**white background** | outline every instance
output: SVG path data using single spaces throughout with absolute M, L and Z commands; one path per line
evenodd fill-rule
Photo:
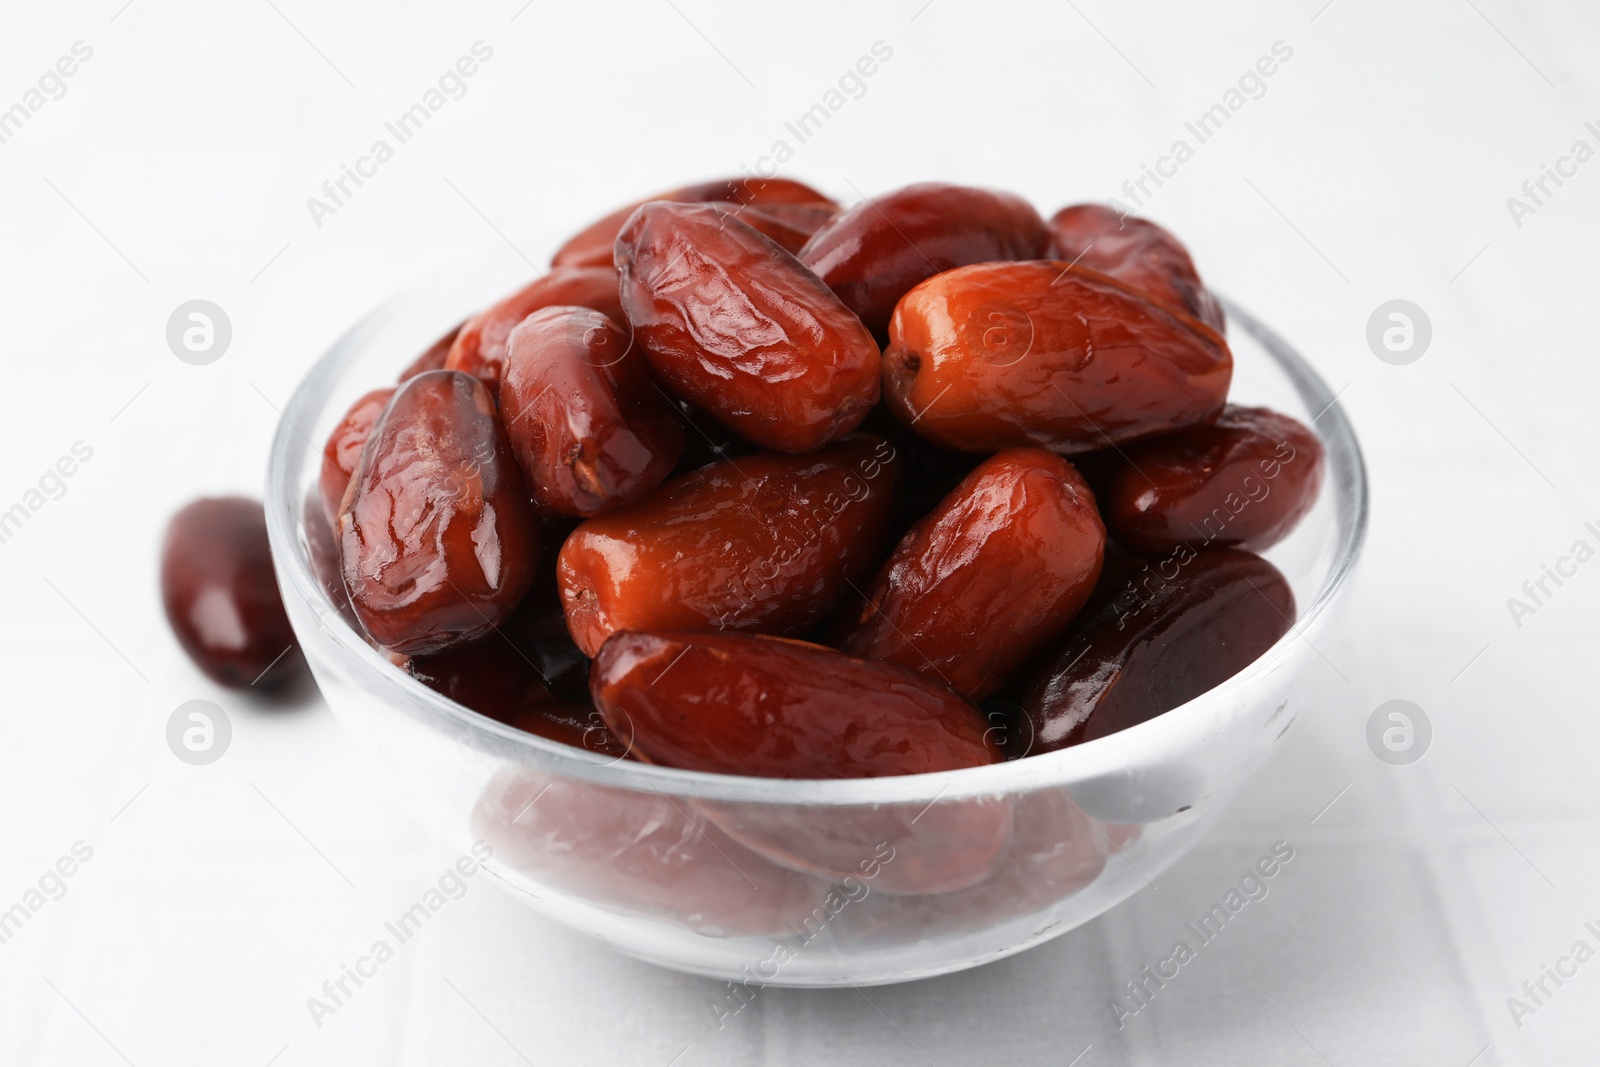
M 618 4 L 102 0 L 8 6 L 0 18 L 0 109 L 81 39 L 94 55 L 0 152 L 0 511 L 80 440 L 94 455 L 0 552 L 0 909 L 81 839 L 94 856 L 0 953 L 0 1062 L 64 1064 L 427 1064 L 1010 1063 L 1508 1064 L 1593 1063 L 1600 962 L 1591 961 L 1518 1027 L 1505 1002 L 1600 920 L 1600 731 L 1593 702 L 1600 563 L 1588 564 L 1518 628 L 1505 604 L 1598 520 L 1595 343 L 1600 162 L 1590 162 L 1518 227 L 1505 202 L 1600 119 L 1594 60 L 1600 17 L 1592 5 L 1481 0 L 981 4 L 955 0 L 754 5 L 694 0 Z M 1044 209 L 1115 195 L 1280 39 L 1294 55 L 1147 206 L 1188 241 L 1209 283 L 1255 310 L 1308 354 L 1341 395 L 1365 445 L 1374 491 L 1371 537 L 1357 587 L 1298 726 L 1200 849 L 1116 911 L 1027 954 L 958 976 L 865 992 L 768 992 L 719 1033 L 708 1007 L 722 987 L 623 959 L 533 915 L 480 880 L 319 1030 L 304 1001 L 451 861 L 402 814 L 312 693 L 273 709 L 214 688 L 183 659 L 160 617 L 154 566 L 164 517 L 196 494 L 259 490 L 276 409 L 314 358 L 368 307 L 405 284 L 509 240 L 538 262 L 564 233 L 635 195 L 750 166 L 878 40 L 894 55 L 783 170 L 850 200 L 923 178 L 1011 187 Z M 1108 1000 L 1279 839 L 1298 851 L 1273 888 L 1119 1033 Z M 480 38 L 495 50 L 468 88 L 319 229 L 304 204 Z M 215 766 L 182 765 L 162 740 L 170 711 L 193 697 L 219 701 L 233 716 L 234 746 Z M 1364 723 L 1379 703 L 1399 697 L 1426 708 L 1436 737 L 1420 764 L 1391 768 L 1368 752 Z M 1409 367 L 1380 363 L 1364 341 L 1368 315 L 1391 298 L 1415 300 L 1433 321 L 1432 347 Z M 198 296 L 227 309 L 235 340 L 215 365 L 181 364 L 163 338 L 172 308 Z

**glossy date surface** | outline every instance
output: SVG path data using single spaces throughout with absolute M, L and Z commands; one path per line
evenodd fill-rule
M 977 709 L 940 684 L 896 665 L 856 659 L 820 646 L 785 639 L 731 634 L 630 631 L 613 636 L 602 648 L 591 677 L 592 698 L 614 735 L 631 737 L 635 750 L 650 762 L 692 770 L 785 778 L 871 777 L 939 771 L 999 762 L 1001 755 L 987 735 L 988 723 Z
M 557 268 L 474 316 L 463 325 L 452 345 L 444 367 L 469 373 L 484 381 L 492 392 L 498 388 L 511 332 L 527 317 L 540 309 L 553 306 L 580 306 L 600 311 L 620 324 L 624 323 L 618 296 L 616 271 L 608 265 L 597 267 Z
M 829 643 L 854 656 L 897 663 L 940 680 L 973 701 L 998 690 L 1046 643 L 1061 633 L 1088 599 L 1101 568 L 1106 535 L 1088 485 L 1068 461 L 1040 449 L 1011 449 L 984 460 L 933 512 L 911 527 L 866 591 L 865 602 L 851 607 L 830 631 Z
M 198 499 L 180 510 L 168 524 L 161 551 L 160 584 L 165 613 L 181 646 L 196 665 L 216 683 L 232 688 L 269 687 L 289 679 L 298 665 L 298 657 L 284 656 L 296 643 L 275 581 L 263 506 L 258 501 L 240 497 Z
M 684 448 L 685 425 L 676 410 L 655 385 L 650 367 L 625 330 L 604 314 L 588 309 L 556 306 L 539 310 L 523 321 L 510 335 L 499 393 L 501 417 L 538 512 L 551 515 L 590 516 L 633 501 L 657 486 L 672 470 Z
M 378 645 L 407 655 L 432 652 L 485 635 L 509 615 L 531 583 L 538 544 L 537 524 L 489 391 L 476 377 L 445 369 L 418 375 L 400 388 L 373 429 L 340 510 L 337 527 L 343 578 L 360 622 Z
M 809 456 L 757 454 L 710 465 L 672 480 L 639 503 L 587 520 L 568 537 L 560 552 L 556 573 L 569 628 L 577 645 L 592 657 L 611 633 L 622 629 L 755 631 L 788 635 L 801 634 L 823 621 L 839 604 L 849 582 L 860 580 L 884 548 L 898 460 L 886 441 L 858 434 Z
M 1109 469 L 1103 481 L 1101 504 L 1108 528 L 1129 548 L 1146 555 L 1166 554 L 1181 545 L 1242 548 L 1259 553 L 1287 536 L 1315 503 L 1323 479 L 1324 451 L 1315 434 L 1304 424 L 1268 409 L 1229 405 L 1217 421 L 1126 446 L 1122 453 L 1106 456 Z
M 968 264 L 1000 260 L 1034 260 L 1046 255 L 1050 234 L 1037 211 L 1018 196 L 984 189 L 936 183 L 921 183 L 864 201 L 842 212 L 815 233 L 798 257 L 830 286 L 880 340 L 884 339 L 894 306 L 907 291 L 937 273 Z
M 358 463 L 362 449 L 379 417 L 396 391 L 396 387 L 384 387 L 366 393 L 354 403 L 329 436 L 323 451 L 323 461 L 319 476 L 319 490 L 326 517 L 330 523 L 336 519 L 340 503 Z
M 1157 304 L 1120 282 L 1098 273 L 1057 261 L 977 264 L 936 275 L 907 294 L 896 308 L 883 361 L 885 399 L 899 419 L 936 444 L 969 452 L 1032 445 L 1065 454 L 1087 451 L 1212 420 L 1222 412 L 1232 372 L 1232 355 L 1220 335 L 1194 318 Z
M 635 211 L 616 241 L 622 308 L 659 377 L 671 389 L 755 444 L 782 451 L 813 451 L 855 428 L 879 398 L 880 355 L 878 346 L 857 317 L 795 257 L 751 227 L 709 205 L 652 202 Z
M 1076 621 L 1051 657 L 1036 670 L 1020 702 L 1028 721 L 1031 753 L 1051 751 L 1115 733 L 1158 716 L 1219 685 L 1257 659 L 1292 627 L 1297 609 L 1287 580 L 1267 560 L 1237 549 L 1213 549 L 1196 552 L 1186 548 L 1129 578 L 1106 605 Z

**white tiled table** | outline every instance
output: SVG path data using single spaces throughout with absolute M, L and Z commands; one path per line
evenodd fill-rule
M 0 148 L 0 509 L 8 508 L 79 440 L 94 453 L 0 548 L 0 909 L 11 905 L 80 840 L 93 854 L 0 950 L 0 1062 L 26 1064 L 818 1063 L 1560 1064 L 1593 1062 L 1600 962 L 1587 962 L 1518 1027 L 1506 1003 L 1600 921 L 1600 732 L 1594 701 L 1600 565 L 1586 565 L 1518 628 L 1505 604 L 1600 517 L 1594 329 L 1600 162 L 1585 163 L 1517 226 L 1506 203 L 1599 119 L 1594 67 L 1600 12 L 1576 2 L 1520 7 L 1501 0 L 1202 5 L 821 3 L 779 12 L 701 0 L 606 5 L 350 3 L 102 1 L 13 7 L 0 16 L 0 110 L 82 40 L 93 54 Z M 164 516 L 193 494 L 258 488 L 275 411 L 316 354 L 360 312 L 401 285 L 503 240 L 541 257 L 572 226 L 642 191 L 753 164 L 879 40 L 893 52 L 783 169 L 850 198 L 926 177 L 1013 187 L 1043 206 L 1115 195 L 1280 40 L 1293 55 L 1149 200 L 1147 212 L 1185 235 L 1211 283 L 1255 309 L 1318 363 L 1363 435 L 1375 496 L 1369 549 L 1347 614 L 1298 726 L 1201 847 L 1129 903 L 1041 948 L 972 973 L 862 993 L 768 991 L 719 1032 L 710 1007 L 721 987 L 615 957 L 477 882 L 319 1029 L 304 1002 L 452 860 L 402 815 L 313 694 L 270 712 L 210 686 L 183 660 L 159 619 L 153 563 Z M 1280 839 L 1297 857 L 1255 902 L 1119 1032 L 1109 1000 Z M 428 124 L 318 228 L 305 204 L 480 39 L 494 54 Z M 236 733 L 226 758 L 204 769 L 178 763 L 162 740 L 171 709 L 199 696 L 228 708 Z M 208 368 L 180 364 L 163 342 L 168 313 L 195 296 L 219 302 L 234 324 L 233 348 Z M 1433 347 L 1410 367 L 1380 363 L 1363 341 L 1371 310 L 1397 296 L 1419 303 L 1433 321 Z M 1394 697 L 1425 707 L 1436 737 L 1420 764 L 1390 768 L 1366 749 L 1367 715 Z

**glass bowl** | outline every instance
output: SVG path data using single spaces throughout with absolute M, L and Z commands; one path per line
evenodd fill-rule
M 392 298 L 361 320 L 313 366 L 288 403 L 271 451 L 265 501 L 274 562 L 287 610 L 322 693 L 344 728 L 373 755 L 413 815 L 452 851 L 488 856 L 486 871 L 528 906 L 630 955 L 671 968 L 733 981 L 793 986 L 877 985 L 957 971 L 1022 951 L 1092 919 L 1144 887 L 1193 845 L 1297 717 L 1299 686 L 1350 576 L 1366 530 L 1367 489 L 1357 439 L 1333 395 L 1304 359 L 1251 315 L 1228 303 L 1237 402 L 1265 404 L 1314 425 L 1326 448 L 1328 469 L 1319 501 L 1293 535 L 1266 554 L 1291 581 L 1301 611 L 1293 629 L 1247 669 L 1187 704 L 1133 728 L 1071 748 L 978 769 L 856 780 L 778 780 L 691 772 L 612 759 L 518 731 L 454 703 L 400 671 L 353 627 L 337 579 L 325 584 L 332 540 L 315 506 L 321 443 L 356 396 L 394 380 L 401 368 L 467 314 L 527 281 L 527 262 L 506 252 Z

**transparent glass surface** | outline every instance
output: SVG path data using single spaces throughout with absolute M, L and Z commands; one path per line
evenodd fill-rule
M 1320 499 L 1295 534 L 1266 554 L 1291 581 L 1300 612 L 1296 626 L 1248 669 L 1183 706 L 1131 729 L 1072 748 L 993 766 L 934 774 L 855 780 L 778 780 L 689 772 L 608 758 L 529 735 L 466 709 L 411 679 L 362 638 L 331 575 L 331 536 L 314 505 L 321 444 L 354 398 L 393 379 L 423 349 L 467 314 L 525 282 L 530 268 L 509 251 L 399 295 L 370 313 L 314 365 L 287 405 L 270 457 L 265 501 L 274 561 L 289 615 L 327 703 L 348 733 L 372 755 L 412 814 L 448 847 L 462 853 L 481 840 L 494 849 L 488 872 L 526 905 L 628 954 L 676 969 L 733 980 L 800 986 L 891 983 L 960 970 L 1020 951 L 1088 921 L 1146 886 L 1194 844 L 1295 721 L 1300 686 L 1359 555 L 1366 522 L 1366 483 L 1358 444 L 1333 394 L 1300 355 L 1241 308 L 1227 303 L 1236 402 L 1267 405 L 1312 424 L 1326 446 L 1328 469 Z

